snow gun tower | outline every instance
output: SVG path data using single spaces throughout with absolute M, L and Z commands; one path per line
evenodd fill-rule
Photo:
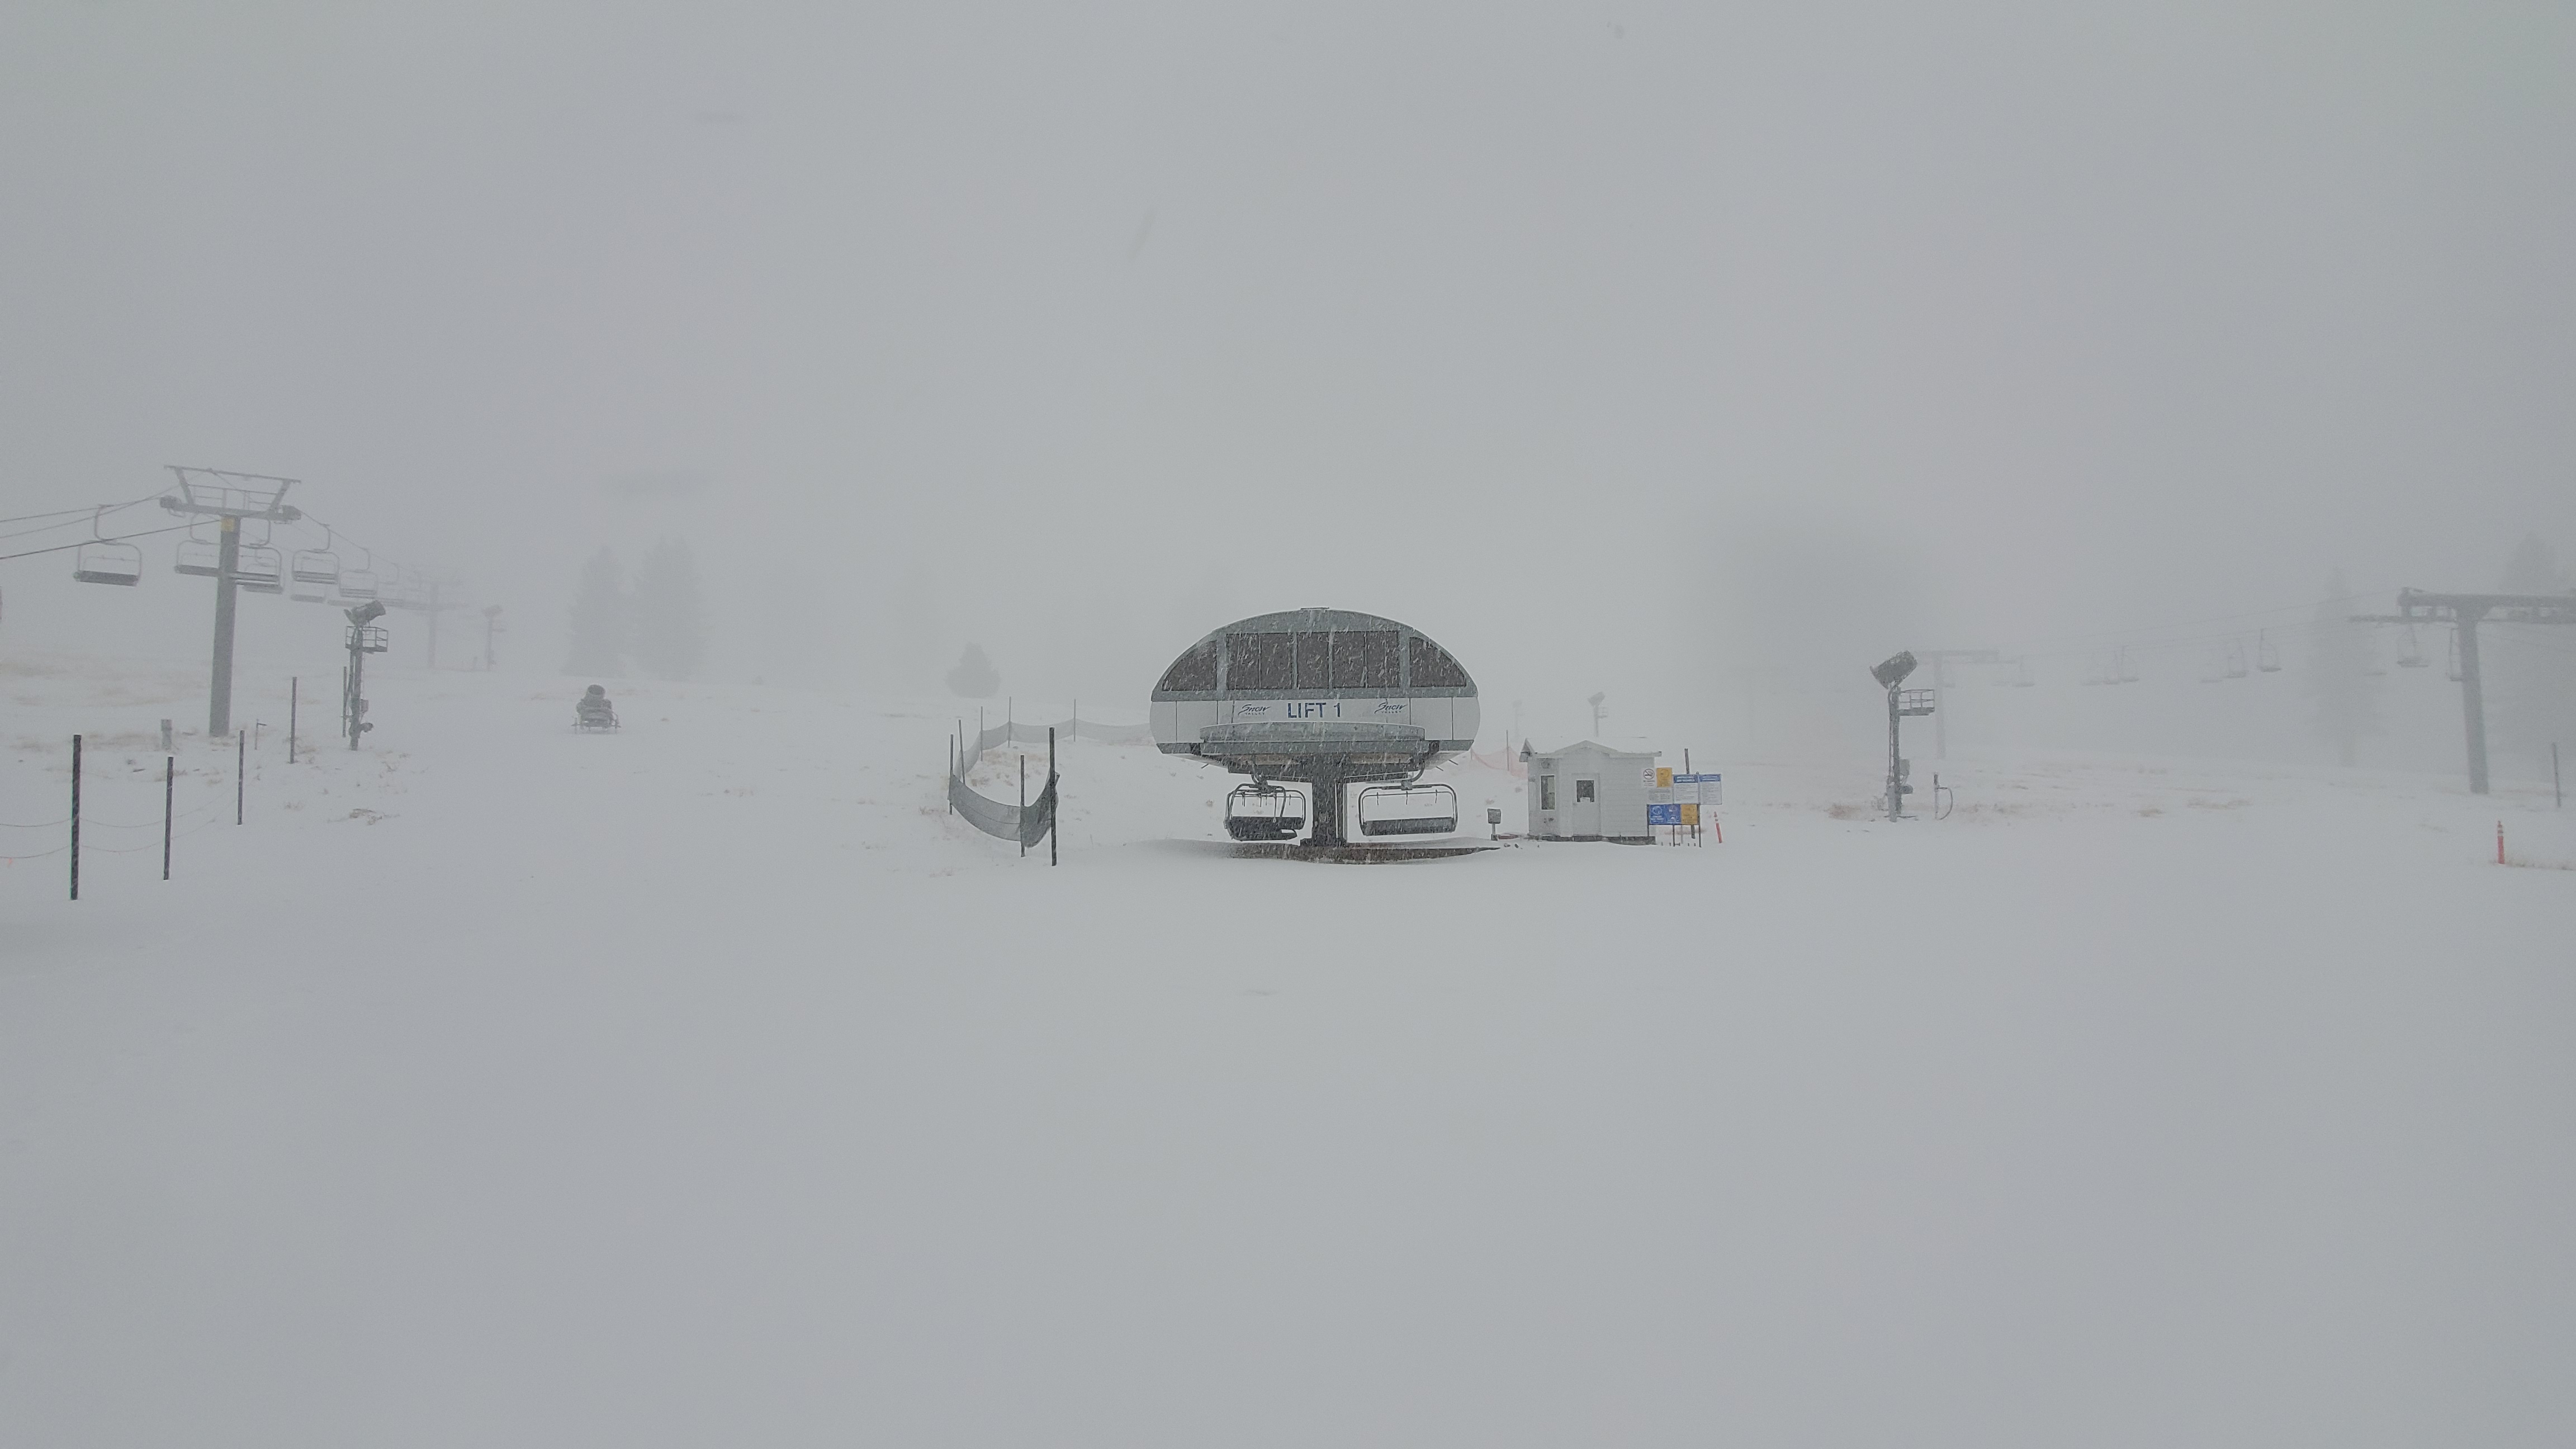
M 1889 821 L 1903 819 L 1903 797 L 1913 791 L 1909 781 L 1909 762 L 1903 757 L 1901 747 L 1901 720 L 1906 717 L 1933 715 L 1936 705 L 1934 690 L 1905 690 L 1902 685 L 1918 666 L 1917 658 L 1909 651 L 1892 656 L 1871 669 L 1872 676 L 1886 692 L 1888 715 L 1888 767 L 1885 798 Z
M 1479 721 L 1476 685 L 1452 656 L 1420 631 L 1390 619 L 1351 611 L 1313 608 L 1248 617 L 1207 634 L 1176 658 L 1151 693 L 1151 731 L 1158 748 L 1252 778 L 1229 797 L 1227 829 L 1238 840 L 1285 840 L 1306 824 L 1283 781 L 1309 786 L 1313 820 L 1305 845 L 1326 849 L 1345 845 L 1345 786 L 1364 784 L 1360 832 L 1367 835 L 1442 835 L 1458 828 L 1455 791 L 1418 780 L 1424 771 L 1472 747 Z

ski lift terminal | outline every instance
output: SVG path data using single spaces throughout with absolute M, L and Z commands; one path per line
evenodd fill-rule
M 1420 631 L 1389 618 L 1351 611 L 1311 608 L 1253 616 L 1212 631 L 1183 651 L 1162 676 L 1151 694 L 1151 730 L 1163 753 L 1189 756 L 1253 780 L 1255 797 L 1243 797 L 1244 808 L 1267 810 L 1250 802 L 1278 781 L 1310 784 L 1311 846 L 1343 845 L 1345 785 L 1417 784 L 1422 773 L 1471 748 L 1480 719 L 1476 684 L 1452 655 Z M 1368 821 L 1447 821 L 1442 830 L 1454 830 L 1457 810 L 1453 791 L 1444 804 L 1379 796 L 1361 811 L 1363 834 L 1434 833 L 1419 825 L 1370 831 Z M 1237 799 L 1229 797 L 1229 833 L 1236 831 Z

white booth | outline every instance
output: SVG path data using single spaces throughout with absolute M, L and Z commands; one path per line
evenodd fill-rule
M 1649 844 L 1655 841 L 1648 814 L 1649 794 L 1656 785 L 1656 753 L 1618 751 L 1589 740 L 1542 754 L 1523 748 L 1527 766 L 1528 836 L 1539 839 L 1596 840 Z

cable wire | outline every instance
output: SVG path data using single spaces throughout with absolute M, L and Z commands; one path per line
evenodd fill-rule
M 150 501 L 169 492 L 169 487 L 165 485 L 137 498 L 120 503 L 104 505 L 88 505 L 76 508 L 0 518 L 0 525 L 71 515 L 92 514 L 116 511 Z
M 143 531 L 104 538 L 85 540 L 15 553 L 0 555 L 0 561 L 35 556 L 48 553 L 73 550 L 101 542 L 123 542 L 133 538 L 147 537 L 175 531 L 183 531 L 193 525 L 182 524 L 167 528 Z

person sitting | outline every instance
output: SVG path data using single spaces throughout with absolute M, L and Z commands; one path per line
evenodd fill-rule
M 602 686 L 593 683 L 576 705 L 577 721 L 583 725 L 606 726 L 615 724 L 615 714 Z

